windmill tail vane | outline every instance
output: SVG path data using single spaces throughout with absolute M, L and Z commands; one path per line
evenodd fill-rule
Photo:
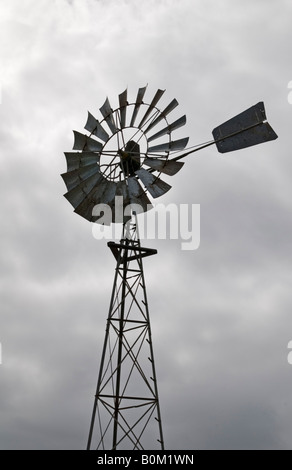
M 200 145 L 196 145 L 194 149 L 190 150 L 182 155 L 173 158 L 172 160 L 176 161 L 183 158 L 192 153 L 196 152 L 212 145 L 216 144 L 217 148 L 220 153 L 224 153 L 241 149 L 273 140 L 278 139 L 277 135 L 270 125 L 266 120 L 265 108 L 263 102 L 260 102 L 246 110 L 215 128 L 212 132 L 214 140 L 205 143 Z

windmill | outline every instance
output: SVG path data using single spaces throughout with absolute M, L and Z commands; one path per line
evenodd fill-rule
M 108 242 L 109 247 L 116 261 L 116 267 L 101 359 L 87 445 L 87 449 L 128 449 L 141 450 L 147 448 L 164 450 L 162 426 L 148 304 L 142 259 L 157 253 L 155 249 L 141 247 L 136 214 L 148 211 L 153 207 L 148 196 L 157 198 L 165 194 L 171 187 L 162 177 L 173 176 L 185 165 L 180 160 L 190 154 L 215 144 L 220 153 L 229 152 L 276 139 L 277 135 L 266 121 L 264 103 L 260 102 L 217 127 L 213 131 L 213 141 L 187 148 L 189 138 L 173 139 L 173 133 L 186 124 L 186 115 L 172 121 L 168 117 L 179 104 L 175 98 L 162 110 L 157 106 L 165 91 L 158 89 L 150 103 L 144 102 L 146 86 L 138 89 L 135 102 L 129 103 L 126 90 L 118 96 L 119 106 L 113 110 L 107 97 L 100 111 L 102 118 L 99 122 L 89 111 L 85 128 L 89 134 L 74 131 L 74 152 L 65 152 L 67 171 L 62 176 L 68 191 L 64 196 L 72 204 L 75 212 L 89 221 L 105 225 L 120 223 L 123 229 L 120 243 Z

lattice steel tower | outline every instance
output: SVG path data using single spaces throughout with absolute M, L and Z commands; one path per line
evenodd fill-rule
M 158 89 L 149 105 L 143 102 L 146 86 L 138 90 L 136 100 L 130 104 L 127 100 L 127 89 L 119 95 L 119 108 L 111 109 L 108 98 L 100 109 L 103 119 L 99 122 L 89 113 L 85 127 L 89 135 L 74 131 L 74 152 L 65 152 L 67 163 L 67 172 L 62 175 L 68 191 L 64 196 L 73 206 L 75 212 L 90 221 L 105 225 L 120 223 L 124 227 L 120 243 L 108 242 L 109 247 L 117 261 L 104 342 L 88 439 L 87 449 L 164 449 L 164 445 L 148 305 L 142 261 L 144 257 L 156 254 L 156 250 L 140 246 L 137 222 L 137 214 L 150 210 L 152 205 L 146 193 L 156 198 L 165 194 L 172 187 L 161 178 L 162 173 L 166 177 L 175 175 L 184 165 L 180 160 L 190 154 L 215 143 L 220 153 L 236 150 L 278 138 L 266 120 L 264 104 L 260 102 L 213 130 L 213 140 L 186 149 L 189 138 L 172 139 L 172 133 L 186 124 L 186 115 L 169 123 L 168 116 L 179 104 L 175 98 L 161 111 L 157 106 L 165 91 Z
M 124 448 L 143 449 L 145 441 L 152 449 L 158 442 L 159 448 L 164 448 L 159 402 L 148 306 L 142 260 L 143 257 L 156 254 L 156 250 L 141 247 L 137 231 L 137 224 L 128 222 L 129 226 L 124 228 L 124 235 L 120 243 L 108 242 L 117 262 L 114 282 L 107 323 L 106 332 L 90 429 L 88 447 L 91 445 L 95 419 L 98 418 L 98 434 L 94 441 L 98 449 L 115 448 Z

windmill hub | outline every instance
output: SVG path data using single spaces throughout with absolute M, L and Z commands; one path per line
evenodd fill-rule
M 124 150 L 119 150 L 120 160 L 120 166 L 126 176 L 134 176 L 136 171 L 140 169 L 141 165 L 140 148 L 139 144 L 132 140 L 130 140 L 126 145 Z
M 102 173 L 107 180 L 115 182 L 122 181 L 132 176 L 135 176 L 135 171 L 139 170 L 143 164 L 147 151 L 147 141 L 144 135 L 139 129 L 133 127 L 129 127 L 121 130 L 119 128 L 117 131 L 104 145 L 100 154 L 99 164 Z

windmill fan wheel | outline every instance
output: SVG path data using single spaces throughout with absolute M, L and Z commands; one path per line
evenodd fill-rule
M 131 103 L 127 102 L 127 89 L 119 95 L 119 107 L 113 110 L 107 97 L 100 110 L 102 118 L 99 122 L 89 111 L 85 128 L 89 136 L 74 130 L 74 152 L 65 152 L 67 163 L 67 172 L 61 175 L 66 185 L 68 191 L 64 196 L 72 204 L 75 212 L 91 222 L 104 223 L 99 216 L 95 215 L 94 207 L 100 204 L 107 204 L 112 210 L 112 218 L 108 222 L 125 222 L 125 217 L 115 210 L 115 201 L 117 196 L 122 197 L 122 214 L 127 206 L 135 207 L 135 212 L 144 212 L 152 208 L 148 193 L 154 198 L 160 197 L 172 187 L 160 178 L 161 174 L 172 176 L 180 170 L 184 163 L 169 159 L 170 154 L 185 149 L 189 139 L 172 140 L 172 132 L 186 124 L 186 115 L 172 122 L 168 121 L 169 114 L 178 106 L 178 101 L 174 98 L 164 110 L 158 110 L 157 105 L 165 90 L 157 90 L 150 104 L 145 104 L 143 100 L 147 87 L 139 88 L 135 102 Z

